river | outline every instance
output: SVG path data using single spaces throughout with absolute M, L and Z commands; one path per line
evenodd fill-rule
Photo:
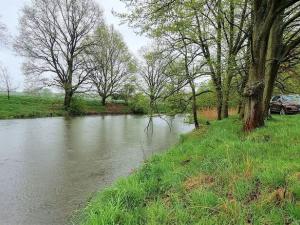
M 138 167 L 144 160 L 154 154 L 165 150 L 172 145 L 178 142 L 180 134 L 190 132 L 194 127 L 184 123 L 182 117 L 177 117 L 173 119 L 168 118 L 169 124 L 162 119 L 156 117 L 153 122 L 153 132 L 144 132 L 148 122 L 148 118 L 143 116 L 122 115 L 118 116 L 103 116 L 68 118 L 51 118 L 16 120 L 0 120 L 0 225 L 66 225 L 74 211 L 85 206 L 87 200 L 96 192 L 112 184 L 117 178 L 128 175 L 133 169 Z

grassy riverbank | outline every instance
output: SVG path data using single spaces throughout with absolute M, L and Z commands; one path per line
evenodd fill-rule
M 27 118 L 47 117 L 54 116 L 64 116 L 68 114 L 63 108 L 63 98 L 58 96 L 36 95 L 38 96 L 24 95 L 12 95 L 9 101 L 5 95 L 0 95 L 0 119 Z M 108 104 L 105 108 L 101 105 L 99 100 L 95 99 L 75 99 L 70 110 L 69 114 L 80 115 L 94 115 L 108 113 L 112 113 L 120 114 L 130 112 L 127 106 L 120 104 Z
M 181 143 L 166 153 L 155 157 L 145 163 L 142 167 L 127 178 L 120 180 L 113 186 L 98 194 L 88 205 L 84 211 L 80 222 L 76 221 L 75 224 L 88 225 L 111 225 L 115 224 L 130 225 L 146 224 L 157 225 L 173 225 L 196 224 L 200 225 L 231 224 L 299 224 L 300 218 L 300 116 L 275 116 L 264 128 L 260 129 L 249 135 L 242 135 L 240 122 L 234 118 L 218 122 L 213 122 L 211 126 L 183 137 Z

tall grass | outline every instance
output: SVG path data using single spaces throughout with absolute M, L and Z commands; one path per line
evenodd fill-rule
M 223 121 L 213 122 L 211 126 L 202 128 L 201 130 L 182 137 L 181 143 L 164 154 L 155 156 L 144 164 L 139 170 L 128 177 L 120 180 L 111 187 L 101 192 L 90 201 L 80 217 L 74 224 L 89 225 L 132 225 L 147 224 L 151 225 L 218 224 L 296 224 L 300 224 L 300 116 L 283 117 L 275 116 L 265 127 L 245 136 L 241 131 L 241 124 L 237 119 L 233 118 Z

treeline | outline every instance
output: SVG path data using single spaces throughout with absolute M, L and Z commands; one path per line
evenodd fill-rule
M 142 0 L 132 1 L 122 0 L 126 5 L 128 13 L 117 15 L 137 31 L 145 34 L 154 39 L 153 44 L 142 49 L 142 60 L 135 59 L 130 53 L 121 35 L 111 26 L 105 24 L 101 10 L 94 0 L 33 0 L 23 8 L 19 29 L 19 33 L 14 45 L 16 51 L 27 59 L 23 67 L 29 84 L 44 86 L 57 86 L 65 91 L 64 107 L 68 109 L 75 93 L 97 92 L 102 100 L 102 104 L 106 104 L 106 98 L 122 98 L 127 102 L 131 97 L 133 104 L 147 101 L 147 110 L 151 115 L 160 111 L 160 104 L 167 103 L 181 113 L 191 108 L 196 128 L 199 127 L 197 111 L 202 96 L 213 96 L 219 120 L 228 118 L 230 103 L 235 102 L 244 121 L 244 131 L 250 131 L 263 125 L 268 111 L 270 99 L 275 88 L 285 92 L 298 81 L 298 75 L 300 34 L 299 30 L 300 10 L 300 0 L 280 0 L 276 1 L 262 0 L 198 0 L 188 1 L 170 0 L 166 1 Z
M 275 86 L 285 90 L 284 76 L 291 74 L 298 76 L 295 69 L 299 61 L 299 53 L 300 35 L 299 28 L 300 6 L 298 0 L 281 0 L 277 1 L 261 0 L 205 0 L 183 1 L 172 0 L 168 1 L 123 1 L 127 6 L 129 13 L 119 15 L 136 29 L 158 40 L 161 52 L 164 54 L 162 58 L 167 60 L 168 67 L 172 74 L 172 78 L 166 82 L 164 86 L 169 84 L 177 90 L 188 84 L 192 94 L 191 99 L 194 103 L 196 98 L 200 94 L 196 90 L 197 82 L 203 76 L 209 76 L 213 84 L 217 103 L 218 119 L 228 118 L 228 103 L 233 92 L 237 92 L 240 96 L 240 106 L 241 116 L 244 121 L 244 130 L 249 131 L 264 125 L 264 121 L 267 115 L 270 100 Z
M 15 42 L 14 47 L 18 53 L 26 58 L 26 62 L 23 67 L 27 81 L 27 86 L 39 87 L 50 86 L 57 87 L 64 90 L 65 95 L 64 104 L 66 110 L 69 108 L 73 97 L 75 93 L 83 93 L 92 91 L 98 93 L 102 100 L 104 106 L 107 98 L 120 92 L 133 75 L 135 71 L 135 62 L 126 45 L 120 33 L 115 30 L 113 26 L 106 25 L 102 17 L 102 11 L 94 0 L 32 0 L 31 3 L 26 5 L 23 9 L 19 24 L 19 34 Z

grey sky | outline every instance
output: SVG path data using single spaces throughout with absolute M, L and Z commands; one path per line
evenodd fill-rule
M 126 25 L 120 25 L 120 20 L 111 14 L 112 9 L 118 12 L 121 12 L 125 10 L 123 3 L 118 0 L 96 0 L 104 11 L 105 20 L 107 24 L 114 24 L 117 29 L 122 33 L 124 39 L 132 53 L 134 53 L 137 57 L 138 53 L 138 50 L 148 42 L 147 38 L 138 36 L 133 32 L 133 30 Z M 0 10 L 1 20 L 7 27 L 9 31 L 9 33 L 13 36 L 17 34 L 18 19 L 20 15 L 20 11 L 25 3 L 31 0 L 1 0 Z M 20 57 L 9 48 L 0 48 L 0 62 L 7 67 L 8 71 L 12 74 L 15 81 L 22 87 L 24 78 L 21 69 L 23 59 Z

